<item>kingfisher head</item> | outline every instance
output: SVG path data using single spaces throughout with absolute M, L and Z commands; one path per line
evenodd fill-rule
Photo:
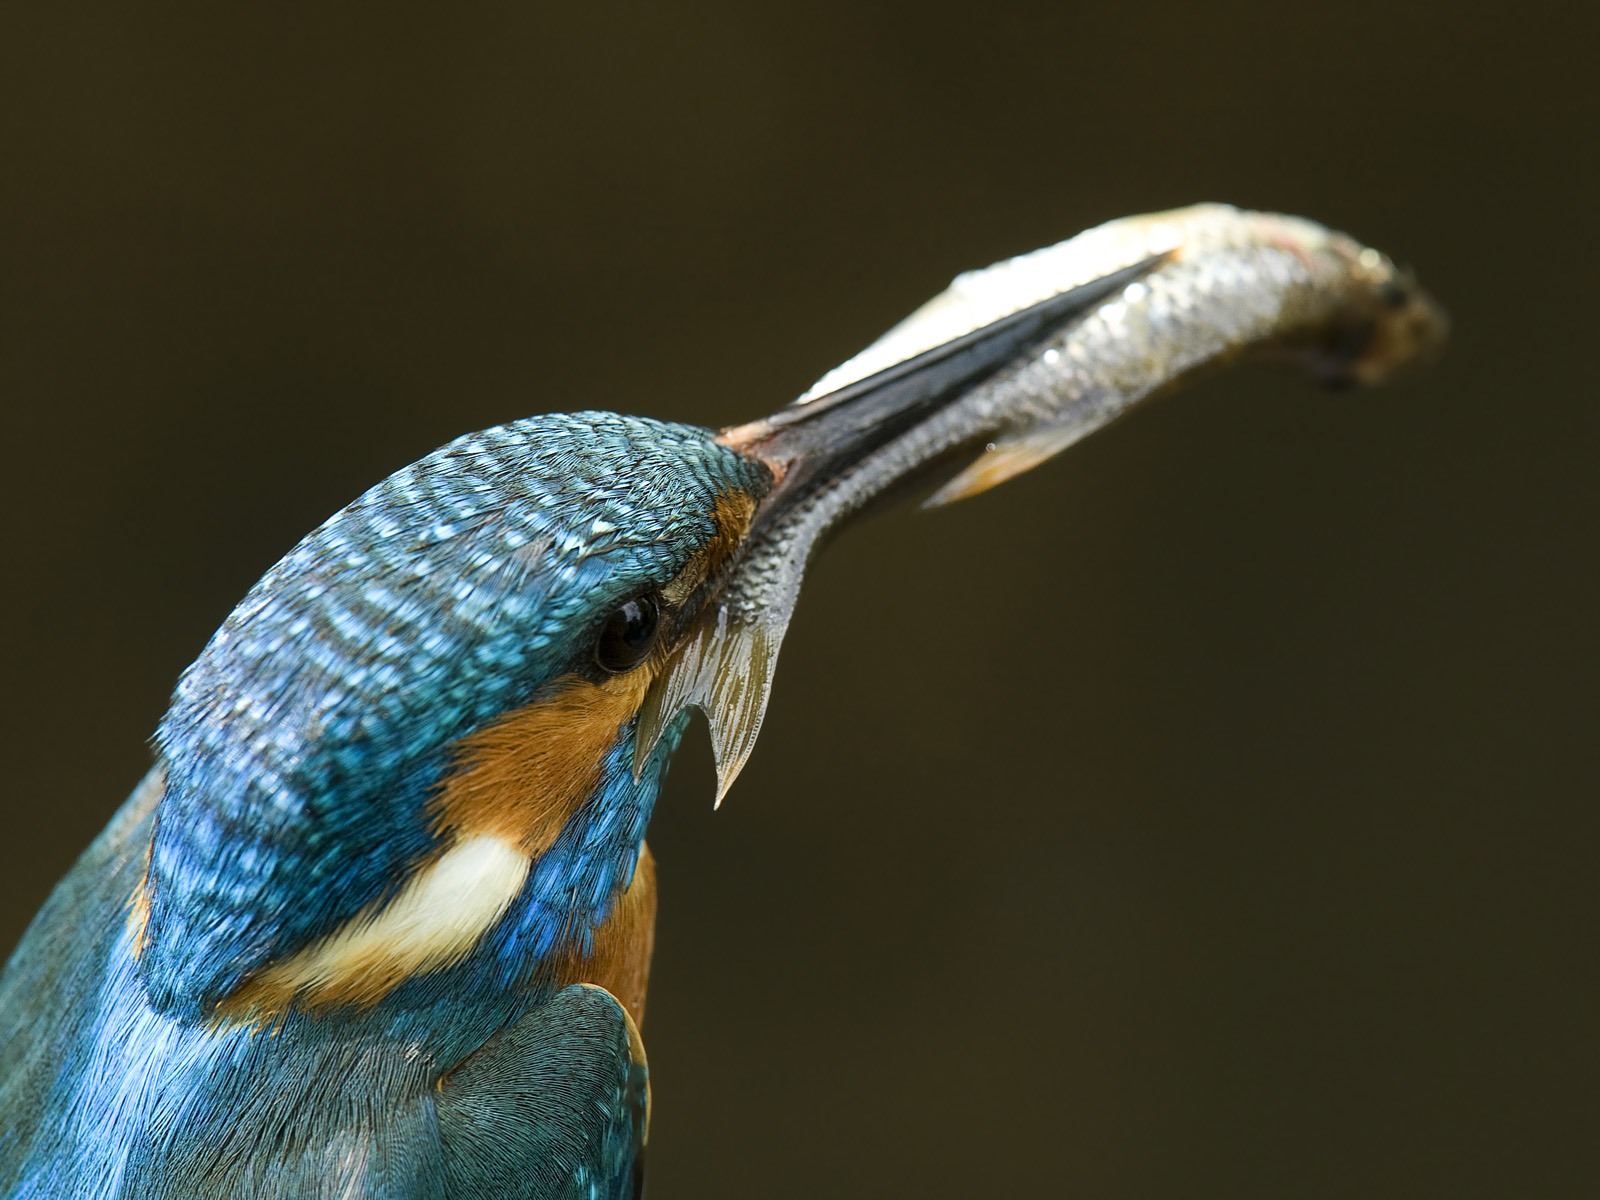
M 374 1001 L 409 981 L 457 964 L 517 910 L 501 952 L 530 963 L 593 926 L 633 870 L 654 793 L 677 730 L 665 731 L 646 760 L 634 753 L 639 712 L 707 588 L 742 541 L 773 477 L 762 463 L 719 444 L 707 430 L 597 412 L 529 419 L 461 438 L 377 485 L 302 541 L 249 592 L 183 677 L 157 736 L 166 781 L 142 904 L 139 964 L 159 1003 L 198 1015 L 251 990 L 274 1003 L 295 998 Z

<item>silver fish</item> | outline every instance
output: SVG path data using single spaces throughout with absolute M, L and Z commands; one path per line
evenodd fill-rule
M 968 273 L 772 417 L 721 431 L 719 441 L 767 461 L 777 480 L 740 555 L 716 581 L 700 636 L 690 637 L 654 686 L 640 717 L 639 764 L 683 708 L 701 708 L 709 718 L 719 777 L 718 802 L 754 748 L 776 661 L 809 556 L 838 521 L 889 490 L 935 474 L 956 455 L 968 456 L 925 502 L 934 505 L 976 494 L 1049 459 L 1141 401 L 1211 366 L 1247 356 L 1296 362 L 1326 385 L 1374 384 L 1438 349 L 1447 334 L 1446 317 L 1409 274 L 1380 252 L 1306 219 L 1207 204 L 1109 222 L 1054 246 Z M 850 467 L 838 471 L 829 447 L 848 447 Z

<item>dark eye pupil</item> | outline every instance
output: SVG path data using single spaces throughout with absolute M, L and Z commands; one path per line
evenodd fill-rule
M 596 647 L 596 660 L 603 669 L 611 673 L 621 673 L 638 665 L 648 654 L 654 643 L 659 623 L 659 607 L 654 597 L 642 595 L 624 602 L 608 616 Z

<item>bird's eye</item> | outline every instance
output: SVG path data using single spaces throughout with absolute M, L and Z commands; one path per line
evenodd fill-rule
M 655 642 L 660 622 L 659 604 L 651 594 L 642 594 L 626 601 L 613 610 L 607 618 L 596 645 L 595 655 L 598 666 L 612 674 L 623 673 L 637 666 L 649 653 Z

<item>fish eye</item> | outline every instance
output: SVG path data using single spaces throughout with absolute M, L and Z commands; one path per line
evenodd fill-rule
M 626 600 L 608 615 L 595 647 L 595 661 L 605 672 L 618 674 L 631 670 L 644 660 L 654 646 L 660 624 L 660 606 L 653 594 L 645 593 Z
M 1379 289 L 1379 296 L 1382 304 L 1390 310 L 1399 311 L 1407 307 L 1411 299 L 1410 290 L 1400 282 L 1391 280 L 1381 285 Z

